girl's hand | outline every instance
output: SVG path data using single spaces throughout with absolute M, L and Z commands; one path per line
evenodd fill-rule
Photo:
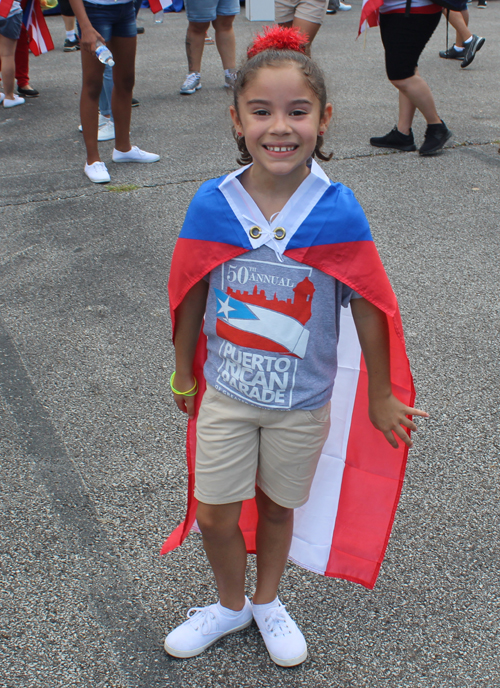
M 189 419 L 193 419 L 195 415 L 194 402 L 195 396 L 186 396 L 173 393 L 174 399 L 179 409 L 183 412 L 188 414 Z M 173 382 L 174 388 L 181 392 L 191 390 L 195 385 L 195 377 L 191 374 L 187 375 L 183 375 L 176 372 Z
M 104 38 L 89 24 L 89 26 L 81 29 L 82 34 L 80 39 L 80 43 L 81 49 L 92 54 L 95 54 L 96 47 L 96 43 L 98 40 L 105 44 L 106 42 Z
M 408 428 L 412 431 L 416 431 L 417 427 L 414 422 L 407 418 L 408 415 L 428 418 L 429 414 L 424 411 L 409 407 L 405 405 L 391 393 L 390 395 L 384 397 L 370 398 L 369 407 L 369 416 L 371 421 L 375 428 L 381 431 L 387 440 L 394 448 L 398 448 L 399 444 L 395 436 L 399 437 L 410 448 L 414 445 L 404 428 Z

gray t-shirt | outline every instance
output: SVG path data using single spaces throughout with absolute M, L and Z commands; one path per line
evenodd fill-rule
M 208 355 L 204 370 L 206 382 L 228 396 L 259 407 L 286 410 L 298 409 L 311 410 L 321 407 L 330 400 L 337 369 L 337 349 L 341 305 L 347 306 L 351 298 L 358 296 L 353 290 L 325 273 L 284 256 L 279 260 L 273 250 L 265 245 L 216 267 L 206 278 L 209 285 L 204 331 L 207 336 Z

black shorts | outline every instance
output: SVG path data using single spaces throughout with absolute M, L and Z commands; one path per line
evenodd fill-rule
M 71 6 L 69 2 L 69 0 L 58 0 L 59 10 L 60 8 L 61 15 L 66 16 L 75 16 Z
M 430 14 L 412 14 L 407 18 L 404 13 L 380 13 L 380 26 L 381 36 L 385 51 L 386 70 L 389 80 L 400 80 L 412 77 L 418 65 L 419 58 L 423 50 L 436 28 L 441 18 L 441 11 Z

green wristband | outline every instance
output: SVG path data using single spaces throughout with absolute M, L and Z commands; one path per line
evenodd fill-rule
M 171 376 L 170 381 L 170 386 L 173 393 L 179 395 L 183 396 L 192 397 L 196 395 L 198 390 L 198 385 L 196 377 L 195 379 L 195 383 L 193 387 L 189 390 L 185 392 L 182 392 L 175 389 L 173 385 L 173 382 L 176 372 L 174 371 Z

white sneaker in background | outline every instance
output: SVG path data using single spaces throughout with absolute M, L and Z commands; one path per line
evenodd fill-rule
M 339 10 L 342 11 L 348 11 L 352 9 L 352 6 L 344 3 L 340 1 L 339 6 Z
M 86 175 L 90 180 L 95 183 L 105 183 L 110 182 L 110 176 L 106 167 L 105 163 L 98 161 L 91 165 L 85 164 L 84 171 Z
M 98 127 L 98 141 L 104 141 L 111 140 L 115 138 L 115 130 L 114 123 L 109 119 L 105 118 L 106 122 Z
M 201 89 L 202 86 L 201 81 L 201 77 L 200 73 L 195 72 L 188 74 L 185 80 L 180 89 L 180 94 L 187 95 L 195 93 L 195 91 Z
M 128 162 L 145 163 L 150 163 L 158 161 L 161 157 L 159 155 L 147 152 L 140 149 L 136 146 L 132 146 L 131 151 L 123 152 L 113 149 L 112 160 L 116 163 Z
M 3 107 L 5 108 L 9 108 L 24 104 L 25 103 L 25 99 L 15 94 L 13 99 L 7 99 L 4 94 L 3 103 Z

